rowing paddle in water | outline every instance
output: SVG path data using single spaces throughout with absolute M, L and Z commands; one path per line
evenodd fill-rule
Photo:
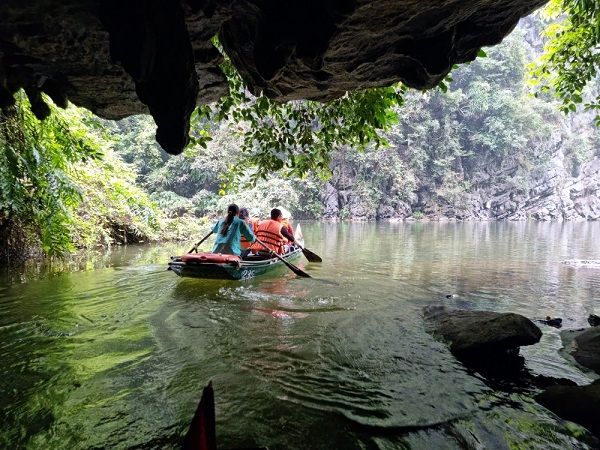
M 301 249 L 303 254 L 309 262 L 319 262 L 319 263 L 323 261 L 322 258 L 313 252 L 301 246 L 300 244 L 296 243 L 297 246 Z
M 196 252 L 197 254 L 199 245 L 200 245 L 213 234 L 213 231 L 210 232 L 210 233 L 192 247 L 188 253 L 189 254 L 195 252 Z M 166 270 L 169 271 L 173 270 L 172 269 L 170 265 Z M 170 258 L 173 259 L 173 258 L 174 257 Z
M 200 245 L 213 234 L 213 231 L 210 232 L 210 233 L 197 243 L 192 248 L 188 253 L 192 253 L 195 252 L 197 253 L 199 245 Z
M 303 254 L 309 262 L 322 262 L 322 258 L 313 252 L 309 250 L 304 248 L 300 243 L 300 242 L 304 243 L 304 238 L 300 224 L 297 224 L 296 229 L 294 233 L 294 237 L 295 239 L 294 244 L 302 250 Z
M 311 276 L 307 273 L 301 270 L 301 269 L 287 261 L 269 248 L 261 241 L 257 239 L 255 240 L 260 244 L 273 255 L 281 261 L 291 270 L 297 275 L 302 277 L 311 278 Z

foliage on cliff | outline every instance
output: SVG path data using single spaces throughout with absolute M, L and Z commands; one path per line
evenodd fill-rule
M 199 216 L 222 211 L 228 202 L 235 201 L 241 205 L 260 207 L 265 213 L 269 208 L 283 203 L 299 217 L 374 218 L 449 215 L 463 218 L 470 207 L 468 195 L 498 188 L 519 195 L 531 189 L 538 175 L 547 171 L 549 162 L 559 150 L 563 153 L 565 170 L 576 176 L 580 167 L 592 158 L 598 146 L 598 134 L 585 115 L 576 116 L 576 121 L 564 120 L 551 96 L 533 97 L 525 80 L 527 64 L 541 52 L 542 44 L 538 37 L 540 20 L 528 20 L 499 46 L 487 49 L 488 56 L 456 70 L 445 92 L 439 89 L 424 93 L 406 92 L 404 105 L 393 112 L 401 119 L 381 136 L 390 146 L 367 146 L 362 150 L 345 145 L 332 148 L 329 168 L 332 173 L 328 183 L 314 174 L 307 177 L 285 178 L 286 170 L 275 171 L 252 187 L 246 184 L 256 172 L 244 162 L 244 123 L 231 120 L 208 123 L 213 140 L 205 142 L 205 148 L 194 146 L 183 155 L 170 158 L 152 141 L 150 119 L 139 117 L 127 119 L 114 132 L 124 137 L 116 150 L 141 171 L 139 180 L 155 200 L 174 217 L 192 213 Z M 238 171 L 236 183 L 227 185 L 227 196 L 218 195 L 228 180 L 223 177 L 233 165 Z M 485 196 L 477 194 L 480 202 L 486 203 Z M 490 211 L 491 218 L 502 212 Z
M 40 121 L 32 114 L 25 95 L 19 95 L 15 106 L 3 112 L 0 121 L 0 250 L 2 258 L 17 257 L 28 248 L 39 246 L 47 255 L 62 255 L 78 247 L 115 242 L 142 240 L 155 237 L 159 227 L 157 216 L 161 213 L 150 201 L 146 193 L 128 181 L 134 178 L 133 170 L 111 152 L 108 141 L 103 137 L 103 129 L 92 115 L 84 110 L 70 107 L 65 110 L 57 108 L 49 101 L 52 112 L 46 120 Z
M 72 212 L 82 197 L 71 177 L 75 164 L 97 159 L 100 155 L 98 147 L 83 129 L 68 121 L 67 113 L 55 111 L 46 121 L 40 122 L 35 118 L 27 104 L 25 97 L 21 94 L 16 105 L 2 112 L 0 127 L 0 218 L 4 239 L 17 238 L 19 234 L 12 231 L 26 227 L 38 232 L 42 247 L 47 252 L 51 254 L 71 250 L 73 245 L 69 237 L 73 217 Z
M 497 218 L 508 217 L 504 207 L 514 208 L 509 217 L 535 217 L 538 210 L 516 212 L 541 187 L 537 186 L 549 171 L 566 182 L 579 176 L 582 166 L 597 157 L 600 144 L 599 134 L 588 115 L 580 114 L 565 119 L 551 96 L 533 97 L 525 80 L 527 66 L 540 52 L 542 43 L 538 41 L 539 20 L 528 19 L 500 45 L 486 50 L 489 56 L 454 70 L 452 82 L 445 93 L 435 90 L 422 94 L 409 93 L 404 108 L 399 110 L 400 122 L 385 135 L 392 145 L 382 151 L 368 150 L 363 154 L 344 148 L 336 151 L 333 160 L 334 172 L 325 201 L 329 215 L 338 217 L 375 218 L 419 216 L 469 218 Z M 559 209 L 568 207 L 562 202 L 556 208 L 555 217 L 563 217 Z M 548 190 L 544 195 L 556 202 L 552 195 Z
M 388 144 L 382 133 L 398 121 L 396 108 L 403 104 L 406 88 L 401 84 L 380 88 L 365 89 L 346 93 L 338 99 L 325 103 L 310 101 L 291 101 L 284 103 L 275 102 L 262 94 L 257 97 L 250 93 L 225 53 L 225 62 L 220 66 L 229 84 L 229 94 L 213 104 L 199 107 L 192 116 L 192 147 L 199 146 L 205 148 L 214 135 L 215 123 L 230 122 L 229 132 L 239 137 L 237 150 L 239 159 L 228 167 L 230 177 L 235 178 L 251 169 L 250 179 L 266 179 L 274 172 L 280 171 L 286 176 L 302 177 L 309 173 L 327 174 L 331 158 L 331 150 L 344 144 L 362 150 L 368 145 L 380 146 Z
M 542 54 L 536 64 L 532 65 L 532 80 L 540 92 L 552 91 L 562 103 L 561 108 L 565 113 L 576 111 L 577 105 L 583 103 L 585 108 L 596 111 L 600 109 L 600 91 L 596 86 L 592 86 L 597 78 L 600 61 L 600 3 L 596 0 L 551 0 L 542 13 L 548 22 L 544 32 L 547 40 Z M 597 122 L 600 123 L 600 119 L 597 115 Z
M 134 116 L 116 123 L 105 122 L 117 141 L 114 149 L 123 159 L 137 169 L 137 183 L 149 193 L 151 198 L 168 217 L 175 219 L 192 215 L 198 218 L 208 216 L 213 218 L 223 212 L 229 203 L 235 202 L 240 205 L 258 208 L 265 214 L 275 205 L 284 205 L 292 210 L 305 211 L 311 217 L 317 217 L 323 209 L 318 197 L 323 183 L 319 177 L 286 177 L 283 170 L 271 174 L 265 179 L 257 179 L 252 167 L 245 173 L 238 174 L 232 185 L 230 168 L 234 166 L 245 167 L 244 156 L 239 150 L 244 138 L 230 130 L 238 125 L 233 121 L 224 121 L 213 125 L 212 138 L 203 148 L 199 145 L 188 149 L 181 155 L 170 157 L 152 139 L 153 127 L 152 120 L 146 116 Z

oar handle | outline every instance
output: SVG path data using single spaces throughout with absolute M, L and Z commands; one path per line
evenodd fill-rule
M 271 249 L 265 244 L 260 240 L 257 238 L 255 238 L 257 243 L 258 242 L 261 245 L 267 250 L 268 250 L 270 254 L 274 255 L 279 259 L 283 261 L 284 261 L 283 258 Z
M 188 253 L 197 252 L 197 250 L 199 246 L 200 245 L 213 234 L 213 231 L 211 231 L 211 232 L 192 247 Z

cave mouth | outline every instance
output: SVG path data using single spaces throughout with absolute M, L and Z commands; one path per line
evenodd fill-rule
M 45 93 L 59 106 L 66 106 L 68 100 L 106 119 L 119 119 L 139 113 L 151 113 L 157 126 L 157 141 L 170 154 L 179 154 L 189 141 L 190 116 L 197 105 L 214 102 L 229 92 L 228 83 L 220 68 L 223 57 L 210 40 L 216 36 L 250 90 L 280 101 L 303 99 L 327 101 L 353 90 L 391 85 L 400 81 L 412 88 L 425 89 L 438 85 L 455 64 L 473 60 L 481 47 L 499 43 L 514 27 L 520 19 L 542 5 L 545 0 L 455 0 L 441 5 L 405 0 L 301 0 L 282 2 L 267 0 L 257 3 L 222 0 L 185 0 L 169 2 L 159 0 L 107 1 L 4 0 L 0 6 L 0 109 L 12 105 L 16 90 L 24 89 L 38 118 L 44 119 L 50 112 L 40 93 Z

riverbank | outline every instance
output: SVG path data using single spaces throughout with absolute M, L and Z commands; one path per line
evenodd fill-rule
M 42 243 L 39 238 L 39 231 L 33 226 L 25 227 L 21 224 L 5 228 L 4 234 L 0 234 L 0 267 L 17 267 L 33 262 L 49 264 L 81 259 L 81 255 L 85 255 L 94 251 L 102 253 L 116 247 L 139 244 L 157 244 L 173 242 L 186 242 L 196 240 L 208 233 L 214 219 L 207 217 L 198 218 L 193 216 L 186 216 L 170 218 L 162 216 L 157 217 L 155 227 L 143 229 L 136 227 L 128 217 L 120 219 L 113 216 L 112 220 L 104 220 L 100 223 L 93 225 L 83 219 L 84 229 L 76 227 L 71 230 L 72 246 L 69 251 L 57 256 L 50 256 L 45 254 Z M 85 232 L 85 239 L 81 238 Z

